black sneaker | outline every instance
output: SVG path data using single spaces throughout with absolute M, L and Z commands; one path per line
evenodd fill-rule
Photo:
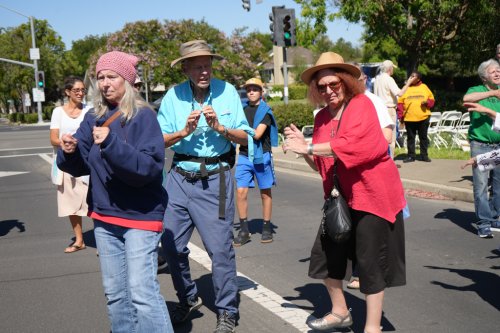
M 406 163 L 415 162 L 415 158 L 413 157 L 408 157 L 404 159 L 403 162 L 404 163 Z
M 214 333 L 231 333 L 235 332 L 235 320 L 234 316 L 231 316 L 228 312 L 224 311 L 223 313 L 218 316 L 216 330 L 215 328 Z
M 175 309 L 171 312 L 170 316 L 172 324 L 178 324 L 183 322 L 187 320 L 191 313 L 197 310 L 202 306 L 202 302 L 201 298 L 197 297 L 193 302 L 181 303 L 177 304 Z
M 269 243 L 273 241 L 272 228 L 270 221 L 269 223 L 264 223 L 261 237 L 261 243 Z
M 240 230 L 238 234 L 234 239 L 233 242 L 233 246 L 238 247 L 239 247 L 249 242 L 250 240 L 250 234 L 251 233 Z
M 166 260 L 163 256 L 158 254 L 158 266 L 157 270 L 158 272 L 164 269 L 168 266 L 168 264 Z
M 421 161 L 426 162 L 431 162 L 431 159 L 430 158 L 426 156 L 427 157 L 421 157 Z

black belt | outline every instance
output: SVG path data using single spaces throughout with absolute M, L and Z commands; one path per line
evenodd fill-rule
M 174 168 L 175 171 L 184 177 L 189 181 L 197 181 L 201 179 L 207 179 L 210 175 L 220 174 L 219 181 L 219 219 L 225 219 L 226 194 L 225 171 L 230 170 L 230 166 L 222 166 L 222 162 L 219 162 L 219 168 L 209 171 L 204 170 L 204 172 L 190 172 L 176 166 Z
M 183 169 L 176 166 L 174 169 L 176 172 L 183 176 L 188 180 L 190 181 L 194 181 L 206 178 L 209 176 L 216 175 L 214 174 L 219 174 L 221 171 L 219 168 L 214 170 L 208 171 L 205 177 L 201 172 L 195 172 L 187 171 Z M 225 171 L 230 170 L 229 166 L 222 167 L 222 171 Z

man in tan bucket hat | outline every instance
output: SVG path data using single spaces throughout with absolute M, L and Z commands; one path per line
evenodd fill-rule
M 173 325 L 186 321 L 202 304 L 195 282 L 191 278 L 188 256 L 190 251 L 187 246 L 195 226 L 212 261 L 213 281 L 217 314 L 217 326 L 214 333 L 225 333 L 234 332 L 238 311 L 235 254 L 232 243 L 233 235 L 232 230 L 235 210 L 234 201 L 233 180 L 230 169 L 234 165 L 235 155 L 234 144 L 246 145 L 253 142 L 251 138 L 255 132 L 249 126 L 242 108 L 240 98 L 234 86 L 224 81 L 212 77 L 212 60 L 223 60 L 223 57 L 212 52 L 207 42 L 203 40 L 194 40 L 181 44 L 180 49 L 180 57 L 171 62 L 172 67 L 180 63 L 183 72 L 189 79 L 169 89 L 163 99 L 159 111 L 158 118 L 163 134 L 166 147 L 170 147 L 175 153 L 172 167 L 166 178 L 166 188 L 169 199 L 164 218 L 165 230 L 162 237 L 162 247 L 165 254 L 180 304 L 170 313 Z

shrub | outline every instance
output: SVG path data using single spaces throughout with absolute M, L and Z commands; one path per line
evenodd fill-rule
M 42 111 L 42 116 L 43 120 L 47 120 L 50 121 L 51 119 L 52 113 L 55 108 L 55 106 L 53 105 L 45 105 L 47 106 L 43 106 Z
M 24 114 L 24 122 L 30 124 L 39 122 L 38 121 L 38 114 L 36 113 L 31 113 L 27 114 Z
M 311 104 L 301 101 L 292 101 L 286 105 L 282 102 L 271 102 L 269 103 L 273 110 L 278 127 L 279 132 L 282 133 L 284 128 L 292 123 L 296 125 L 299 129 L 306 125 L 312 125 L 314 121 L 313 113 L 314 109 Z

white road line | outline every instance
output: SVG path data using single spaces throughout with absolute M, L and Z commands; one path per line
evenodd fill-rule
M 2 151 L 9 151 L 22 150 L 39 149 L 47 149 L 52 148 L 52 146 L 48 146 L 46 147 L 35 147 L 19 148 L 10 148 L 0 149 L 0 153 Z
M 0 158 L 9 158 L 22 157 L 33 156 L 37 156 L 42 155 L 38 153 L 34 153 L 32 154 L 24 154 L 14 155 L 10 155 L 0 156 Z
M 310 330 L 306 323 L 307 320 L 314 319 L 309 313 L 301 309 L 296 305 L 284 299 L 279 295 L 243 274 L 237 271 L 237 284 L 240 292 L 269 311 L 280 317 L 283 320 L 299 330 L 299 332 L 309 332 Z M 207 253 L 196 245 L 190 242 L 188 246 L 190 253 L 189 257 L 201 265 L 210 272 L 212 263 Z M 42 158 L 51 164 L 53 159 L 46 154 L 37 154 Z
M 54 163 L 53 162 L 53 158 L 51 156 L 50 158 L 48 154 L 38 154 L 38 156 L 39 156 L 43 159 L 50 164 Z
M 266 309 L 278 316 L 286 322 L 296 328 L 301 332 L 309 332 L 310 330 L 306 324 L 306 321 L 311 318 L 310 314 L 294 304 L 284 299 L 279 295 L 243 274 L 237 271 L 237 282 L 239 291 Z M 191 252 L 189 257 L 200 264 L 209 271 L 211 271 L 211 260 L 206 252 L 192 243 L 188 243 L 188 247 Z

